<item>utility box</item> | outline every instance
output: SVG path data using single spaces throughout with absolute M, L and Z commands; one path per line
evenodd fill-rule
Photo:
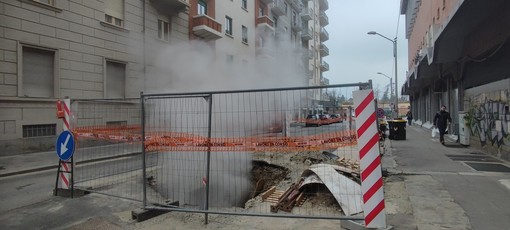
M 459 140 L 460 144 L 465 145 L 469 145 L 470 143 L 470 131 L 469 127 L 466 126 L 466 122 L 464 116 L 465 116 L 465 112 L 463 111 L 459 111 Z

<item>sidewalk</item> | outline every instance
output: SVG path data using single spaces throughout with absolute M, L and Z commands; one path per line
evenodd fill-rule
M 58 154 L 54 151 L 47 152 L 42 152 L 22 154 L 14 155 L 0 156 L 0 178 L 15 175 L 53 169 L 57 169 L 59 161 Z M 141 153 L 141 145 L 131 145 L 127 143 L 118 143 L 111 145 L 90 147 L 80 148 L 80 157 L 75 157 L 74 161 L 75 165 L 85 163 L 106 160 L 116 158 L 132 156 Z M 116 151 L 111 151 L 112 148 Z
M 484 154 L 480 150 L 463 146 L 457 143 L 455 139 L 447 138 L 445 146 L 440 144 L 438 138 L 431 138 L 431 130 L 417 126 L 407 126 L 407 140 L 387 140 L 387 151 L 383 158 L 383 169 L 387 170 L 389 174 L 385 181 L 384 187 L 385 191 L 387 223 L 399 229 L 507 229 L 510 224 L 510 213 L 509 206 L 510 186 L 504 184 L 510 180 L 510 173 L 478 171 L 466 164 L 479 159 L 496 159 Z M 508 162 L 500 162 L 508 167 Z
M 52 169 L 57 169 L 59 161 L 56 152 L 52 151 L 53 152 L 43 152 L 24 154 L 5 156 L 0 156 L 0 178 L 3 177 L 21 174 L 27 173 L 47 170 Z

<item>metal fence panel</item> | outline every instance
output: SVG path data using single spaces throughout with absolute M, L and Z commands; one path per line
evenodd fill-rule
M 362 204 L 359 182 L 359 161 L 352 107 L 340 105 L 340 101 L 352 99 L 352 91 L 359 89 L 360 85 L 351 85 L 263 90 L 174 94 L 142 95 L 144 116 L 146 171 L 147 184 L 146 207 L 150 208 L 213 213 L 321 218 L 361 218 L 352 216 L 361 212 Z M 338 117 L 323 116 L 315 118 L 314 114 L 333 114 Z M 175 202 L 179 202 L 177 206 L 167 206 Z M 313 96 L 321 95 L 320 99 Z
M 73 157 L 75 162 L 74 173 L 74 187 L 80 189 L 135 200 L 142 201 L 142 172 L 143 168 L 141 150 L 141 116 L 139 99 L 129 99 L 125 100 L 73 100 L 71 104 L 71 127 L 77 141 L 76 151 Z

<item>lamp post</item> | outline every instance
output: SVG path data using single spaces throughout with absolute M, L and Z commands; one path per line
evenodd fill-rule
M 383 73 L 379 72 L 376 73 L 384 76 L 390 80 L 390 99 L 392 95 L 393 97 L 393 87 L 392 78 Z
M 395 107 L 394 109 L 395 113 L 394 118 L 397 118 L 398 116 L 398 80 L 397 75 L 398 77 L 397 70 L 397 37 L 396 37 L 393 39 L 391 39 L 374 31 L 370 31 L 366 34 L 373 35 L 378 35 L 382 37 L 387 40 L 391 41 L 393 44 L 393 50 L 395 69 Z

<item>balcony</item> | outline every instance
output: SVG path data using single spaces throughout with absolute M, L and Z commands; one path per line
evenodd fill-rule
M 307 41 L 311 40 L 312 38 L 313 40 L 313 35 L 309 29 L 307 28 L 302 31 L 301 36 L 302 40 Z
M 322 87 L 323 86 L 329 85 L 329 79 L 325 77 L 321 76 L 320 82 Z
M 270 49 L 270 48 L 266 46 L 261 46 L 263 47 L 257 47 L 256 50 L 256 56 L 260 58 L 267 58 L 265 59 L 273 58 L 275 57 L 275 53 L 274 49 Z
M 319 17 L 320 21 L 320 25 L 323 26 L 325 26 L 329 24 L 329 20 L 325 12 L 320 12 Z
M 329 49 L 326 45 L 322 44 L 320 46 L 320 51 L 321 57 L 324 57 L 329 55 Z
M 164 12 L 172 14 L 173 13 L 177 13 L 184 10 L 191 5 L 189 5 L 189 0 L 151 0 L 150 2 L 155 7 L 153 8 L 158 9 L 158 11 Z
M 329 9 L 329 7 L 328 0 L 319 0 L 319 7 L 320 11 L 327 11 L 325 10 Z
M 256 23 L 258 28 L 262 28 L 265 31 L 269 31 L 267 30 L 274 31 L 274 22 L 266 15 L 265 15 L 257 18 Z
M 290 2 L 292 7 L 298 11 L 298 12 L 301 11 L 302 7 L 303 9 L 303 5 L 301 1 L 302 0 L 291 0 Z
M 298 17 L 297 16 L 293 22 L 292 21 L 291 29 L 296 32 L 299 32 L 303 30 L 303 26 L 300 18 Z
M 285 6 L 283 0 L 274 0 L 274 2 L 272 4 L 271 9 L 274 15 L 278 16 L 282 16 L 285 15 Z
M 320 68 L 321 72 L 329 71 L 329 64 L 327 62 L 323 61 L 321 61 L 321 63 Z
M 310 8 L 303 8 L 301 14 L 301 18 L 306 21 L 308 21 L 312 19 L 314 14 L 312 9 Z
M 259 1 L 265 4 L 268 4 L 273 3 L 273 0 L 261 0 Z
M 216 40 L 222 38 L 221 28 L 221 24 L 210 17 L 206 15 L 197 15 L 193 17 L 192 25 L 193 23 L 193 34 L 208 41 L 211 40 Z
M 321 28 L 320 35 L 320 41 L 323 42 L 329 40 L 329 33 L 323 28 Z

